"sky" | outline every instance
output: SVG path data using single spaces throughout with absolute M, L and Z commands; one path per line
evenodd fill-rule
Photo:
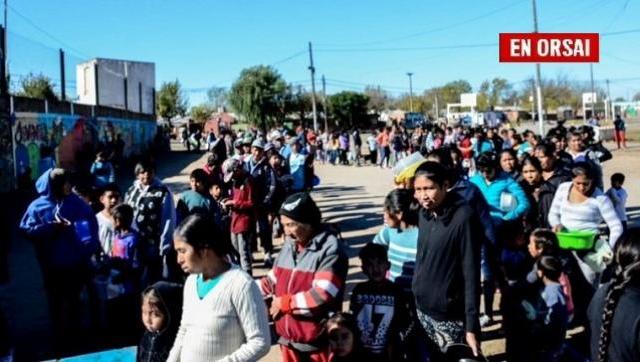
M 8 0 L 8 52 L 10 72 L 14 81 L 29 73 L 43 73 L 59 83 L 58 48 L 64 49 L 67 75 L 70 87 L 74 86 L 76 64 L 95 57 L 155 62 L 157 88 L 163 82 L 178 79 L 189 97 L 191 106 L 206 100 L 206 89 L 212 86 L 230 87 L 243 68 L 261 64 L 271 65 L 279 71 L 287 82 L 310 90 L 308 42 L 312 42 L 316 76 L 316 89 L 321 89 L 320 76 L 326 76 L 328 94 L 344 90 L 362 90 L 365 85 L 378 85 L 396 95 L 409 92 L 408 72 L 412 72 L 414 94 L 452 80 L 465 79 L 476 89 L 483 80 L 504 76 L 518 88 L 535 73 L 533 64 L 506 64 L 498 62 L 498 34 L 502 32 L 529 32 L 533 30 L 532 0 L 460 0 L 456 1 L 412 0 L 385 1 L 381 0 L 252 0 L 127 0 L 40 0 L 18 1 Z M 612 97 L 630 97 L 640 91 L 640 0 L 537 0 L 539 32 L 600 32 L 600 62 L 593 66 L 596 85 L 605 86 L 604 79 L 610 79 Z M 589 81 L 589 64 L 542 64 L 542 76 L 554 78 L 560 75 L 576 80 Z

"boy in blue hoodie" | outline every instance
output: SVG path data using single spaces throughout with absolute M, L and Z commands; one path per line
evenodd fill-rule
M 115 183 L 115 172 L 113 167 L 111 163 L 107 160 L 107 154 L 103 151 L 99 151 L 96 156 L 96 160 L 94 162 L 91 167 L 90 172 L 94 178 L 94 183 L 95 187 L 101 188 L 111 183 Z
M 80 293 L 89 280 L 92 256 L 100 251 L 97 221 L 91 208 L 76 195 L 72 193 L 67 172 L 63 169 L 55 168 L 44 172 L 36 181 L 36 189 L 39 195 L 29 206 L 20 223 L 20 228 L 34 244 L 43 275 L 45 287 L 48 296 L 57 347 L 63 342 L 62 338 L 73 338 L 72 332 L 78 331 L 80 324 L 78 313 L 81 309 Z

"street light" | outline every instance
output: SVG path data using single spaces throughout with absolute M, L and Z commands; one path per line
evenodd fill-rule
M 413 112 L 412 95 L 412 77 L 413 73 L 412 72 L 408 72 L 406 73 L 409 78 L 410 96 L 410 112 Z

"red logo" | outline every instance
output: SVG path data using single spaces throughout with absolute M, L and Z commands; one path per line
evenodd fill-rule
M 499 62 L 526 62 L 541 63 L 564 62 L 573 63 L 590 63 L 599 61 L 599 33 L 501 33 L 499 36 Z

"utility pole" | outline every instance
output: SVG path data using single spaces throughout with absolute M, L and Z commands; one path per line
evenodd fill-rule
M 613 103 L 611 98 L 609 82 L 609 79 L 606 79 L 607 93 L 607 98 L 608 102 L 610 105 L 610 110 L 611 120 L 615 119 L 614 109 L 613 108 Z
M 413 112 L 413 108 L 412 99 L 413 98 L 412 93 L 412 77 L 413 73 L 412 72 L 408 72 L 406 73 L 409 78 L 410 94 L 410 112 Z
M 439 117 L 439 112 L 438 99 L 438 95 L 436 91 L 435 96 L 435 120 L 433 121 L 437 122 Z
M 314 132 L 318 130 L 317 123 L 317 112 L 316 105 L 315 82 L 315 68 L 313 62 L 312 44 L 310 41 L 308 44 L 309 49 L 309 53 L 310 63 L 309 69 L 311 73 L 312 100 L 313 123 Z
M 322 99 L 324 114 L 324 131 L 328 133 L 328 111 L 326 99 L 326 83 L 324 74 L 323 74 L 321 79 L 322 83 Z
M 8 16 L 7 18 L 8 12 L 8 0 L 4 0 L 4 24 L 3 22 L 4 30 L 3 40 L 4 42 L 4 49 L 1 50 L 4 52 L 5 69 L 7 80 L 9 76 L 9 63 L 7 54 L 8 44 L 7 40 L 8 38 L 8 31 L 7 22 Z
M 64 101 L 66 100 L 66 92 L 65 71 L 65 64 L 64 51 L 61 49 L 59 49 L 60 65 L 61 85 L 61 100 Z
M 590 63 L 590 73 L 591 93 L 591 104 L 592 118 L 595 118 L 595 105 L 596 99 L 594 83 L 593 68 L 593 63 Z
M 538 113 L 539 131 L 540 135 L 544 136 L 543 110 L 543 105 L 541 85 L 541 77 L 540 64 L 536 62 L 536 72 L 535 87 L 537 102 Z M 536 0 L 532 0 L 533 13 L 534 29 L 534 33 L 538 33 L 538 24 L 536 4 Z

